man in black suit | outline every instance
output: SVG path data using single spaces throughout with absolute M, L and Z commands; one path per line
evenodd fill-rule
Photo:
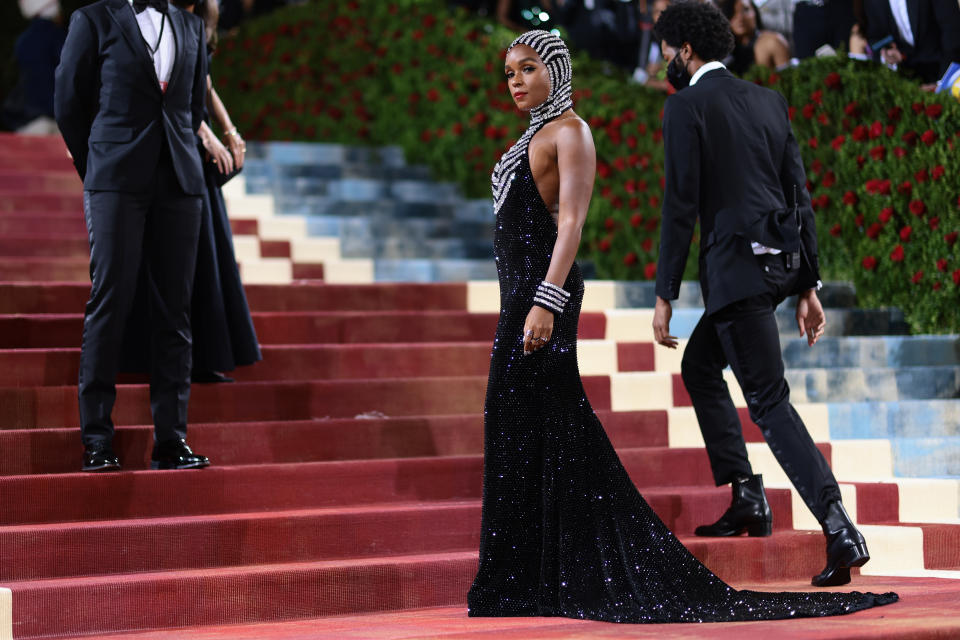
M 85 471 L 103 471 L 121 468 L 112 446 L 114 427 L 111 418 L 124 329 L 140 276 L 148 289 L 151 324 L 151 406 L 155 427 L 152 468 L 194 468 L 208 466 L 208 459 L 192 452 L 185 441 L 190 390 L 191 352 L 190 306 L 204 183 L 196 135 L 202 119 L 206 86 L 206 54 L 202 19 L 159 0 L 101 0 L 74 12 L 56 73 L 55 110 L 57 122 L 84 185 L 84 207 L 91 248 L 90 267 L 92 286 L 84 320 L 79 377 L 79 399 Z
M 894 38 L 893 44 L 876 53 L 883 62 L 897 66 L 916 76 L 924 83 L 934 83 L 942 77 L 951 62 L 960 62 L 960 6 L 956 0 L 865 0 L 868 42 L 874 43 L 890 35 Z
M 818 586 L 844 584 L 850 580 L 849 566 L 862 566 L 869 558 L 864 540 L 843 509 L 838 483 L 789 400 L 789 389 L 785 380 L 775 309 L 786 296 L 799 293 L 796 318 L 811 347 L 822 334 L 826 321 L 816 291 L 819 285 L 815 223 L 800 155 L 787 114 L 787 104 L 782 95 L 736 78 L 718 61 L 728 56 L 734 45 L 728 22 L 712 3 L 679 2 L 665 9 L 654 29 L 668 63 L 668 78 L 679 91 L 668 99 L 664 109 L 665 183 L 653 329 L 657 343 L 676 349 L 677 341 L 669 332 L 672 300 L 677 298 L 695 224 L 699 217 L 701 230 L 700 277 L 706 310 L 688 341 L 682 360 L 682 376 L 693 403 L 717 485 L 732 483 L 733 503 L 718 521 L 695 531 L 704 536 L 771 535 L 771 515 L 760 477 L 752 474 L 739 419 L 721 372 L 729 363 L 742 389 L 751 414 L 787 475 L 820 523 L 827 538 L 827 566 L 812 582 Z

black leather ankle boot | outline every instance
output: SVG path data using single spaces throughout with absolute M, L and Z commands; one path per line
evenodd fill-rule
M 811 580 L 814 586 L 836 586 L 850 583 L 850 567 L 859 567 L 865 564 L 870 558 L 864 538 L 852 522 L 840 501 L 834 501 L 828 507 L 827 512 L 821 524 L 826 538 L 827 563 L 825 569 Z
M 695 535 L 705 537 L 722 537 L 740 535 L 745 529 L 749 536 L 756 537 L 770 536 L 772 531 L 772 514 L 764 490 L 761 475 L 757 474 L 744 478 L 737 479 L 732 482 L 732 504 L 716 523 L 695 528 Z

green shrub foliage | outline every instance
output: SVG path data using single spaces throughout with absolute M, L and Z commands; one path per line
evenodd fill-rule
M 236 34 L 222 39 L 212 69 L 215 85 L 248 139 L 313 141 L 402 146 L 410 162 L 427 164 L 438 177 L 458 183 L 469 197 L 487 197 L 492 164 L 526 128 L 527 118 L 513 106 L 502 72 L 503 50 L 515 34 L 459 11 L 449 12 L 442 0 L 319 2 L 285 9 L 244 25 Z M 841 58 L 823 58 L 777 73 L 757 68 L 747 78 L 785 94 L 808 174 L 808 186 L 816 208 L 822 270 L 826 278 L 854 281 L 861 305 L 902 307 L 916 332 L 960 332 L 960 164 L 955 147 L 960 144 L 960 105 L 946 96 L 918 92 L 916 86 L 879 66 Z M 574 61 L 575 109 L 592 127 L 598 154 L 597 182 L 580 255 L 594 262 L 599 278 L 655 279 L 663 179 L 662 94 L 628 83 L 623 74 L 579 54 Z M 696 246 L 692 248 L 686 278 L 696 277 Z

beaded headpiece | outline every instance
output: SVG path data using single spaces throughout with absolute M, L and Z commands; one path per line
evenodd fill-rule
M 547 69 L 550 83 L 550 91 L 546 101 L 530 110 L 530 125 L 523 135 L 501 158 L 495 167 L 491 178 L 495 212 L 499 211 L 507 195 L 512 178 L 534 134 L 547 122 L 573 106 L 572 95 L 572 66 L 569 51 L 565 43 L 559 36 L 545 30 L 533 30 L 520 35 L 507 47 L 507 52 L 520 43 L 529 46 L 536 52 Z

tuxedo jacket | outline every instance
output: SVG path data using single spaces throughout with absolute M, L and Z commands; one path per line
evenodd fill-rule
M 54 115 L 86 190 L 142 192 L 150 187 L 164 144 L 168 148 L 179 184 L 185 193 L 198 196 L 206 189 L 196 133 L 202 121 L 206 91 L 207 62 L 203 20 L 170 4 L 166 27 L 174 34 L 176 55 L 166 92 L 162 92 L 152 59 L 128 0 L 102 0 L 73 12 L 56 74 Z
M 664 110 L 665 180 L 656 294 L 667 300 L 677 299 L 696 220 L 700 221 L 700 281 L 708 314 L 735 301 L 771 292 L 750 245 L 752 241 L 790 253 L 800 252 L 800 274 L 796 292 L 816 287 L 819 280 L 815 223 L 800 153 L 790 125 L 786 100 L 778 93 L 737 78 L 724 68 L 705 73 L 695 85 L 685 88 L 667 99 Z
M 960 62 L 960 6 L 956 0 L 906 0 L 908 14 L 915 45 L 908 45 L 903 39 L 893 15 L 889 0 L 866 0 L 864 7 L 866 15 L 868 41 L 872 43 L 891 35 L 905 59 L 901 66 L 913 70 L 926 82 L 934 82 L 941 77 L 951 62 Z

